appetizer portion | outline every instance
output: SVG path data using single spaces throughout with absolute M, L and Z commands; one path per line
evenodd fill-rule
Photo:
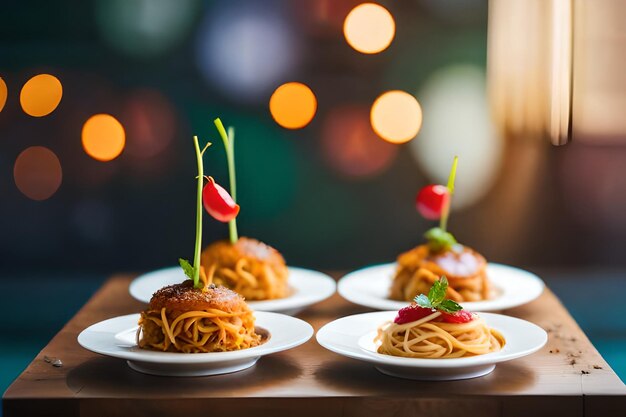
M 416 297 L 411 305 L 400 310 L 393 322 L 386 323 L 378 329 L 378 334 L 374 342 L 379 342 L 378 353 L 394 356 L 414 358 L 429 358 L 434 359 L 457 358 L 478 355 L 500 351 L 506 343 L 505 339 L 500 332 L 487 326 L 483 319 L 476 314 L 465 310 L 456 302 L 446 297 L 448 286 L 447 278 L 443 276 L 438 280 L 434 282 L 427 295 L 422 294 Z
M 234 156 L 234 129 L 229 128 L 227 133 L 220 119 L 216 119 L 215 124 L 223 142 L 226 151 L 230 182 L 230 194 L 210 177 L 204 188 L 202 197 L 205 209 L 215 220 L 229 223 L 230 240 L 220 241 L 214 243 L 205 248 L 201 256 L 201 264 L 209 283 L 226 286 L 240 294 L 248 300 L 267 300 L 287 297 L 290 293 L 287 279 L 289 274 L 284 258 L 277 250 L 255 239 L 242 237 L 238 237 L 236 221 L 240 208 L 236 203 L 236 186 Z
M 412 300 L 415 295 L 427 292 L 430 287 L 441 275 L 449 276 L 446 297 L 458 302 L 478 301 L 490 298 L 490 287 L 486 272 L 487 263 L 484 257 L 477 252 L 470 248 L 457 244 L 444 251 L 433 251 L 428 244 L 424 244 L 400 255 L 397 260 L 398 266 L 390 291 L 390 298 L 397 300 L 408 301 Z
M 390 290 L 390 299 L 410 301 L 418 294 L 426 293 L 439 276 L 445 275 L 448 279 L 446 297 L 457 302 L 479 301 L 491 298 L 491 290 L 486 272 L 487 262 L 481 254 L 470 248 L 458 243 L 452 234 L 447 231 L 447 223 L 454 186 L 458 157 L 455 157 L 449 178 L 447 187 L 442 185 L 429 185 L 420 190 L 417 197 L 417 209 L 427 219 L 440 219 L 440 226 L 431 229 L 424 234 L 428 242 L 400 255 L 397 260 L 398 266 Z
M 205 269 L 208 282 L 227 287 L 232 289 L 243 296 L 248 300 L 266 300 L 286 297 L 291 293 L 287 281 L 289 273 L 283 256 L 275 249 L 255 239 L 241 237 L 234 244 L 227 240 L 215 242 L 203 250 L 201 257 L 201 263 Z
M 210 285 L 202 289 L 194 288 L 193 281 L 187 280 L 182 283 L 165 287 L 159 290 L 153 295 L 148 309 L 141 313 L 137 335 L 137 343 L 140 348 L 174 352 L 193 353 L 200 353 L 238 350 L 256 346 L 261 343 L 261 336 L 255 332 L 255 318 L 242 297 L 238 294 L 226 288 Z
M 253 347 L 261 343 L 261 338 L 255 331 L 255 317 L 245 302 L 243 297 L 230 289 L 210 283 L 200 262 L 202 238 L 202 204 L 207 205 L 207 188 L 211 207 L 206 211 L 224 221 L 233 221 L 240 209 L 227 192 L 210 177 L 207 177 L 208 185 L 204 186 L 203 154 L 212 143 L 207 143 L 204 148 L 200 149 L 198 138 L 194 135 L 194 144 L 198 169 L 197 186 L 195 251 L 193 264 L 183 258 L 178 261 L 189 279 L 182 283 L 164 287 L 153 294 L 148 309 L 141 313 L 137 335 L 137 343 L 140 348 L 174 352 L 195 353 L 231 351 Z

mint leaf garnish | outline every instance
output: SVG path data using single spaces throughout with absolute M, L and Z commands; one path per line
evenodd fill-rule
M 435 227 L 428 230 L 424 235 L 428 242 L 428 245 L 431 251 L 435 252 L 439 252 L 447 250 L 457 243 L 457 242 L 453 235 L 439 227 Z
M 422 294 L 418 296 L 413 300 L 421 307 L 428 308 L 433 308 L 433 307 L 430 301 L 426 295 Z
M 441 302 L 438 307 L 438 310 L 448 313 L 454 313 L 463 309 L 463 307 L 453 300 L 449 299 L 446 299 Z
M 187 259 L 179 258 L 179 263 L 183 270 L 185 274 L 189 279 L 194 280 L 195 269 L 190 263 Z
M 430 302 L 433 306 L 438 306 L 445 298 L 446 292 L 448 285 L 447 279 L 444 275 L 440 279 L 434 282 L 428 294 L 428 298 Z
M 442 276 L 439 280 L 435 281 L 431 287 L 427 296 L 423 294 L 417 296 L 413 299 L 417 305 L 424 308 L 429 308 L 448 313 L 454 313 L 463 309 L 463 307 L 456 302 L 450 299 L 446 299 L 445 297 L 448 286 L 448 282 L 446 277 Z

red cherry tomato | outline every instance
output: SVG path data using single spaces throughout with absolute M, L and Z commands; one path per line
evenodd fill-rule
M 442 185 L 427 185 L 420 190 L 416 197 L 416 207 L 417 209 L 423 217 L 429 220 L 436 220 L 441 218 L 445 205 L 450 201 L 450 196 L 448 188 Z
M 208 177 L 208 183 L 204 186 L 202 194 L 204 207 L 205 209 L 212 217 L 221 222 L 228 222 L 236 218 L 240 210 L 240 206 L 236 204 L 228 192 L 222 187 L 216 183 L 212 177 Z

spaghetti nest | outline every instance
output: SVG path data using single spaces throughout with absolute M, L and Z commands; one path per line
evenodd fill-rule
M 208 282 L 224 286 L 233 290 L 240 294 L 248 300 L 266 300 L 287 297 L 290 292 L 287 280 L 288 276 L 288 270 L 283 257 L 277 250 L 255 239 L 242 237 L 234 244 L 228 241 L 219 241 L 210 245 L 202 252 L 201 261 Z
M 445 297 L 458 302 L 478 301 L 491 298 L 491 291 L 486 272 L 487 263 L 484 257 L 474 250 L 460 245 L 456 248 L 441 252 L 432 252 L 427 245 L 421 245 L 400 255 L 397 260 L 398 266 L 390 291 L 390 298 L 395 300 L 410 301 L 418 294 L 425 293 L 439 277 L 445 275 L 449 283 Z
M 137 342 L 140 348 L 175 352 L 194 353 L 230 351 L 252 347 L 261 343 L 261 337 L 255 333 L 255 318 L 242 297 L 229 289 L 223 287 L 207 286 L 203 289 L 195 289 L 191 280 L 182 283 L 165 287 L 159 290 L 153 295 L 148 309 L 141 313 L 137 335 Z
M 441 312 L 436 312 L 419 320 L 403 324 L 389 323 L 384 324 L 378 331 L 376 341 L 381 343 L 378 349 L 378 353 L 401 357 L 443 359 L 478 355 L 500 351 L 505 344 L 505 338 L 496 330 L 488 327 L 482 318 L 476 316 L 470 321 L 466 323 L 451 323 L 440 321 Z

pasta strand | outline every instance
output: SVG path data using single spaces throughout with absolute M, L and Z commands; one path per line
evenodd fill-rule
M 254 332 L 254 319 L 250 311 L 244 311 L 236 313 L 229 313 L 214 309 L 209 309 L 205 311 L 191 311 L 180 314 L 172 320 L 165 307 L 160 310 L 150 310 L 142 312 L 137 333 L 137 342 L 140 347 L 166 351 L 178 351 L 188 353 L 197 353 L 238 350 L 255 346 L 261 343 L 261 337 Z M 142 333 L 150 333 L 149 337 Z

